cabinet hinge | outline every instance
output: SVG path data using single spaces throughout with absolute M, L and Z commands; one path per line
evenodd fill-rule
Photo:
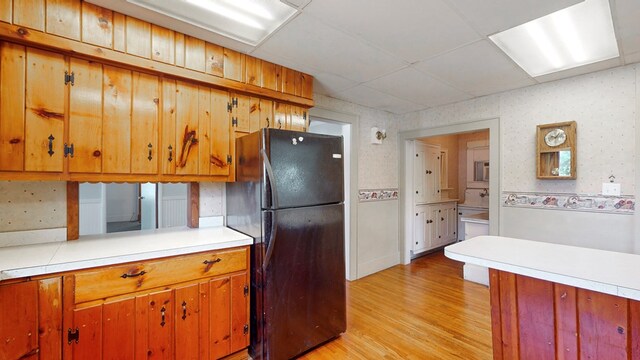
M 231 155 L 227 155 L 227 163 L 230 164 L 232 163 L 232 157 Z
M 64 156 L 65 158 L 69 156 L 72 158 L 73 158 L 74 154 L 74 145 L 70 143 L 70 147 L 66 142 L 64 145 Z
M 249 292 L 249 288 L 247 284 L 245 284 L 244 289 L 244 295 L 245 297 L 248 296 Z
M 231 103 L 227 103 L 227 110 L 228 112 L 232 112 L 232 105 Z
M 243 330 L 243 334 L 246 335 L 248 334 L 249 330 L 249 325 L 247 324 L 245 324 Z
M 306 120 L 307 118 L 307 114 L 305 111 L 303 114 L 303 120 L 307 121 Z
M 77 327 L 74 331 L 70 328 L 69 327 L 67 336 L 68 344 L 69 346 L 74 341 L 77 343 L 75 344 L 79 343 L 79 330 Z
M 72 87 L 74 84 L 74 72 L 68 73 L 70 72 L 66 71 L 65 72 L 64 84 L 66 85 L 70 83 Z
M 232 101 L 232 105 L 237 108 L 238 106 L 238 98 L 236 97 L 237 98 L 233 98 Z
M 238 119 L 236 117 L 232 117 L 232 126 L 238 126 Z

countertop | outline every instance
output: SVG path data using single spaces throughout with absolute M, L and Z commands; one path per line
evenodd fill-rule
M 445 256 L 455 260 L 544 280 L 596 291 L 640 301 L 640 255 L 541 242 L 494 236 L 480 236 L 445 247 Z
M 216 227 L 195 229 L 181 227 L 179 228 L 124 232 L 101 235 L 85 236 L 78 240 L 31 245 L 6 247 L 0 248 L 0 280 L 50 274 L 87 268 L 178 255 L 248 245 L 253 244 L 253 239 L 240 233 L 225 227 Z
M 489 214 L 488 212 L 485 212 L 476 214 L 468 215 L 464 215 L 459 218 L 463 222 L 469 222 L 483 224 L 489 224 Z
M 462 208 L 478 210 L 484 210 L 488 211 L 489 209 L 490 208 L 478 205 L 473 205 L 469 204 L 459 203 L 458 206 L 458 208 Z

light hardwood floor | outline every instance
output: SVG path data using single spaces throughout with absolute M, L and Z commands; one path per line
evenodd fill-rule
M 300 358 L 306 360 L 369 359 L 492 359 L 489 294 L 487 287 L 462 280 L 462 264 L 446 258 L 441 251 L 418 259 L 407 266 L 400 265 L 347 284 L 347 307 L 348 325 L 347 332 L 340 337 L 306 354 Z

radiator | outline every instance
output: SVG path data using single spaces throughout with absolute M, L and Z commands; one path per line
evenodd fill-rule
M 183 197 L 164 196 L 162 200 L 161 209 L 159 216 L 159 228 L 163 228 L 179 226 L 187 226 L 187 200 Z

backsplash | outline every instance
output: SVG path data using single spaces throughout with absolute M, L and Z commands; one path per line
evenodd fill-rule
M 34 230 L 58 228 L 66 227 L 66 182 L 50 182 L 0 181 L 0 233 L 25 230 Z
M 503 191 L 501 202 L 505 207 L 517 207 L 547 209 L 558 210 L 579 211 L 620 214 L 633 214 L 635 209 L 635 200 L 633 196 L 610 196 L 579 194 L 543 193 L 519 192 Z

